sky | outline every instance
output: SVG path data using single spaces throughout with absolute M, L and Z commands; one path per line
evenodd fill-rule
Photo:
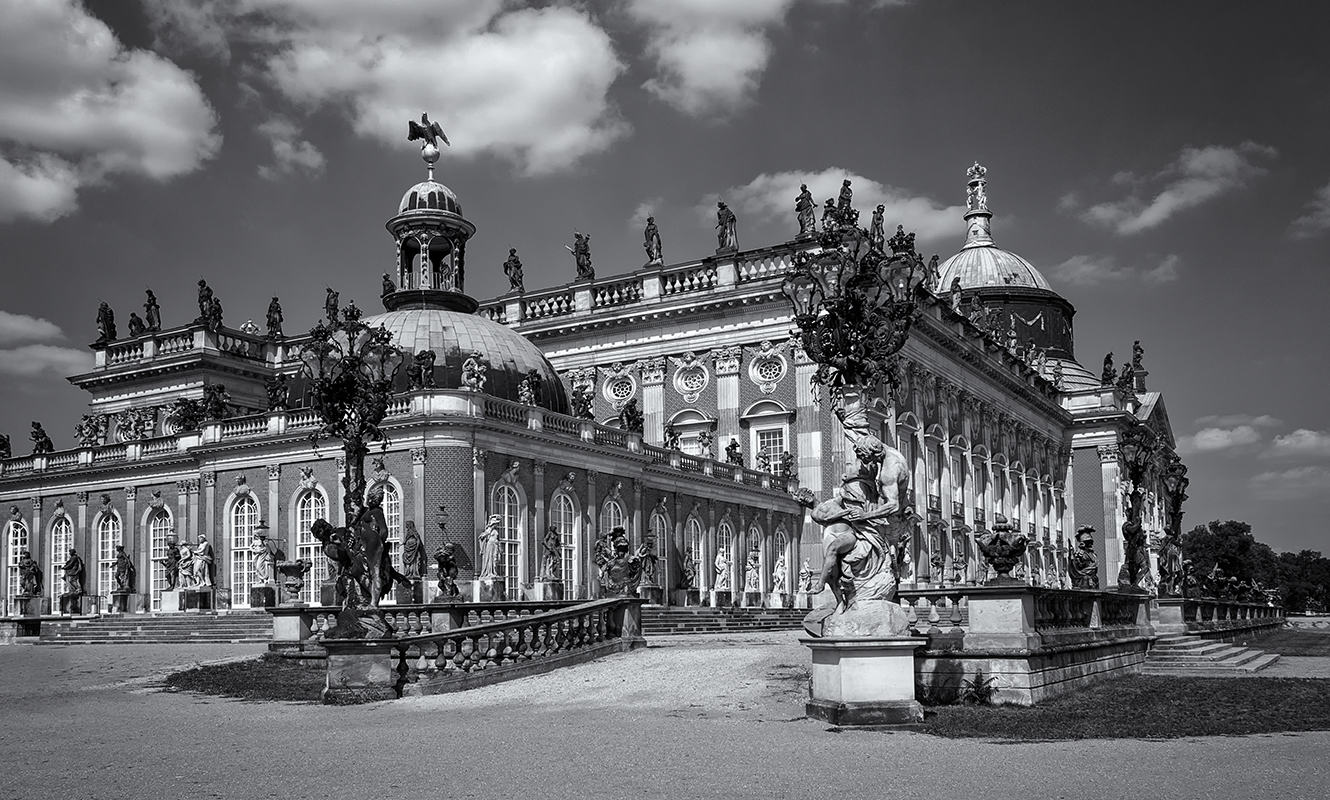
M 288 332 L 308 328 L 320 314 L 325 284 L 371 309 L 395 251 L 384 226 L 405 190 L 425 174 L 406 122 L 427 111 L 450 138 L 436 176 L 456 191 L 477 232 L 468 247 L 467 292 L 484 299 L 507 290 L 501 267 L 510 246 L 522 256 L 529 291 L 573 279 L 572 231 L 588 232 L 598 276 L 628 273 L 643 265 L 642 222 L 655 214 L 667 264 L 713 253 L 716 199 L 735 208 L 741 248 L 781 242 L 797 231 L 792 202 L 802 180 L 821 202 L 849 176 L 862 214 L 884 202 L 887 222 L 918 232 L 921 252 L 949 257 L 962 243 L 966 166 L 985 164 L 997 244 L 1029 259 L 1074 306 L 1077 358 L 1094 372 L 1108 350 L 1122 363 L 1140 339 L 1150 388 L 1161 391 L 1192 478 L 1185 527 L 1215 519 L 1243 519 L 1275 550 L 1330 549 L 1330 372 L 1324 309 L 1330 294 L 1330 63 L 1323 50 L 1330 3 L 968 2 L 961 0 L 617 0 L 528 3 L 468 0 L 0 0 L 0 429 L 26 454 L 28 420 L 43 420 L 57 447 L 69 447 L 87 398 L 64 379 L 90 367 L 98 303 L 110 303 L 121 329 L 153 288 L 168 328 L 194 318 L 196 280 L 206 277 L 223 303 L 228 325 L 259 321 L 272 294 L 282 297 Z

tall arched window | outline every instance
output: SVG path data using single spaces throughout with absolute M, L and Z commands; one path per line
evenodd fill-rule
M 498 514 L 501 518 L 499 537 L 499 554 L 505 586 L 505 596 L 512 601 L 518 599 L 518 592 L 521 579 L 520 570 L 520 552 L 522 512 L 520 498 L 515 488 L 508 485 L 502 485 L 495 491 L 495 505 L 493 513 Z
M 327 503 L 323 494 L 316 489 L 304 491 L 296 500 L 297 557 L 308 561 L 312 565 L 301 593 L 301 601 L 313 604 L 320 603 L 319 591 L 322 584 L 328 577 L 327 561 L 321 545 L 312 535 L 311 528 L 314 521 L 327 516 Z
M 657 512 L 652 515 L 649 526 L 650 535 L 655 541 L 655 548 L 657 553 L 663 552 L 669 541 L 669 526 L 667 518 L 664 514 Z
M 154 609 L 161 609 L 161 593 L 167 588 L 166 570 L 164 565 L 159 560 L 166 558 L 167 542 L 168 538 L 173 532 L 173 522 L 169 512 L 164 507 L 156 511 L 152 516 L 149 523 L 149 539 L 151 543 L 152 563 L 152 600 Z
M 602 534 L 608 533 L 617 527 L 626 527 L 626 515 L 622 504 L 614 499 L 607 499 L 602 507 L 600 518 L 600 527 Z
M 573 598 L 572 588 L 580 584 L 579 563 L 579 553 L 577 537 L 577 510 L 575 502 L 567 493 L 559 492 L 554 496 L 551 511 L 550 518 L 558 533 L 560 544 L 560 577 L 565 585 L 566 597 Z
M 252 495 L 246 494 L 238 497 L 232 506 L 229 517 L 230 535 L 231 597 L 233 607 L 248 607 L 250 603 L 249 593 L 253 583 L 251 546 L 254 540 L 254 533 L 259 521 L 259 505 Z
M 402 558 L 403 517 L 402 498 L 400 493 L 395 485 L 389 482 L 383 485 L 384 493 L 382 506 L 388 530 L 388 546 L 393 566 L 400 571 L 403 569 Z
M 56 518 L 51 526 L 51 547 L 50 551 L 51 567 L 48 573 L 47 582 L 50 588 L 50 595 L 53 601 L 53 606 L 58 608 L 58 599 L 64 590 L 63 572 L 62 568 L 68 557 L 69 551 L 73 546 L 73 526 L 68 516 L 63 515 Z
M 116 546 L 123 543 L 121 521 L 113 511 L 103 515 L 97 525 L 98 555 L 98 594 L 110 597 L 114 587 L 113 578 Z
M 702 576 L 709 565 L 704 563 L 704 532 L 700 521 L 695 517 L 690 517 L 685 526 L 685 539 L 686 557 L 690 559 L 694 567 L 694 576 L 688 588 L 701 588 L 704 584 Z
M 8 556 L 8 596 L 12 597 L 18 594 L 19 582 L 19 574 L 18 565 L 22 552 L 28 549 L 29 545 L 28 528 L 22 521 L 12 520 L 7 524 Z

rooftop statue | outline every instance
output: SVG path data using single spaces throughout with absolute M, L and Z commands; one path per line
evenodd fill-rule
M 412 357 L 412 361 L 408 368 L 408 385 L 411 390 L 429 389 L 436 388 L 434 371 L 436 355 L 432 350 L 425 349 L 418 352 Z
M 573 416 L 585 419 L 593 419 L 592 398 L 586 386 L 578 385 L 573 388 L 570 398 L 570 410 Z
M 421 140 L 425 143 L 421 146 L 429 145 L 437 148 L 437 142 L 441 140 L 446 145 L 450 146 L 450 143 L 441 127 L 437 121 L 430 121 L 427 113 L 422 113 L 421 120 L 419 124 L 414 121 L 408 121 L 408 141 Z
M 483 356 L 480 352 L 472 352 L 465 361 L 462 368 L 462 384 L 465 389 L 475 392 L 484 392 L 488 365 L 482 360 Z
M 589 245 L 590 234 L 585 234 L 575 231 L 574 235 L 575 241 L 572 247 L 564 246 L 574 255 L 577 272 L 576 280 L 594 280 L 594 269 L 592 265 L 591 253 Z
M 98 343 L 114 341 L 117 337 L 117 333 L 114 318 L 114 314 L 107 302 L 102 302 L 98 309 L 96 322 L 98 333 Z
M 0 459 L 7 459 L 12 457 L 12 446 L 8 434 L 0 434 Z
M 503 264 L 503 270 L 510 283 L 510 291 L 517 292 L 524 292 L 524 286 L 523 265 L 521 260 L 518 256 L 515 248 L 510 248 L 508 257 Z
M 266 315 L 267 339 L 277 339 L 283 337 L 282 325 L 283 321 L 283 315 L 281 306 L 278 297 L 274 296 L 270 302 Z
M 241 325 L 239 329 L 242 332 L 256 337 L 261 331 L 260 327 L 251 319 L 247 319 L 246 322 Z
M 1104 358 L 1101 376 L 1101 385 L 1107 386 L 1111 386 L 1115 384 L 1117 376 L 1113 360 L 1113 353 L 1109 352 Z
M 718 245 L 717 252 L 738 250 L 737 231 L 737 219 L 735 215 L 724 202 L 718 202 L 717 219 L 716 229 L 718 230 Z
M 815 218 L 816 204 L 806 184 L 801 184 L 800 192 L 796 199 L 795 208 L 799 226 L 799 231 L 796 238 L 803 239 L 810 238 L 818 232 Z
M 638 402 L 636 398 L 631 398 L 625 405 L 621 413 L 621 420 L 624 430 L 636 433 L 642 433 L 644 429 L 644 417 L 638 406 Z
M 886 241 L 884 226 L 884 220 L 885 206 L 879 203 L 875 209 L 872 216 L 870 225 L 869 238 L 870 244 L 873 249 L 880 251 L 885 251 Z
M 282 373 L 278 373 L 265 379 L 265 388 L 267 396 L 269 411 L 284 411 L 288 409 L 289 403 L 289 388 L 286 375 Z
M 972 211 L 984 211 L 988 210 L 985 189 L 985 177 L 987 170 L 977 162 L 966 171 L 969 179 L 969 186 L 967 192 L 967 210 Z
M 195 322 L 196 324 L 210 324 L 213 305 L 214 293 L 203 278 L 198 281 L 198 294 L 197 301 L 199 309 L 199 315 Z
M 325 315 L 329 323 L 334 325 L 338 322 L 339 310 L 339 293 L 330 287 L 326 287 L 326 292 L 324 308 Z
M 728 463 L 742 466 L 744 464 L 742 451 L 737 439 L 732 438 L 725 449 L 726 461 Z
M 961 297 L 962 287 L 959 277 L 954 277 L 949 288 L 949 303 L 953 313 L 960 313 L 961 309 Z
M 834 198 L 828 198 L 825 203 L 821 221 L 824 232 L 830 232 L 835 230 L 839 225 L 838 217 Z
M 161 330 L 161 317 L 158 302 L 153 291 L 149 289 L 146 292 L 147 299 L 144 305 L 145 313 L 144 319 L 147 330 L 151 332 L 156 332 Z
M 1135 340 L 1133 344 L 1131 366 L 1135 372 L 1140 372 L 1144 370 L 1142 362 L 1144 350 L 1139 340 Z
M 842 219 L 848 218 L 850 210 L 852 207 L 853 193 L 850 179 L 845 179 L 839 192 L 837 204 L 837 210 L 838 216 Z
M 52 441 L 45 431 L 41 423 L 36 421 L 31 421 L 31 427 L 30 438 L 33 443 L 33 454 L 38 455 L 53 452 L 55 448 Z
M 146 326 L 142 320 L 138 317 L 137 313 L 131 312 L 129 316 L 128 325 L 129 337 L 136 337 L 142 335 L 146 330 Z
M 661 237 L 653 216 L 649 216 L 644 231 L 644 248 L 646 252 L 647 260 L 646 266 L 662 265 L 663 261 Z

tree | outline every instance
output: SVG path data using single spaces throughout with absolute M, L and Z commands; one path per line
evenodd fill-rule
M 1182 536 L 1183 557 L 1192 561 L 1194 575 L 1208 575 L 1217 563 L 1225 576 L 1234 576 L 1249 583 L 1256 580 L 1263 586 L 1273 586 L 1278 578 L 1278 557 L 1268 545 L 1257 541 L 1251 532 L 1251 526 L 1244 522 L 1230 520 L 1225 522 L 1215 521 L 1197 527 Z

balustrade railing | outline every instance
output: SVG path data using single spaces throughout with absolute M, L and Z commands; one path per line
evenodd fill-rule
M 740 260 L 737 265 L 737 279 L 739 283 L 747 282 L 775 276 L 782 276 L 789 270 L 790 262 L 788 254 L 783 254 Z
M 194 348 L 194 337 L 192 332 L 185 332 L 165 335 L 157 338 L 157 355 L 169 355 L 189 351 Z
M 660 273 L 661 291 L 661 296 L 669 296 L 696 291 L 708 290 L 715 287 L 717 283 L 717 275 L 715 267 L 711 265 L 700 265 Z
M 224 332 L 218 332 L 216 338 L 218 349 L 223 352 L 243 358 L 258 360 L 264 360 L 264 347 L 262 341 Z
M 503 324 L 507 324 L 507 311 L 505 303 L 500 302 L 490 305 L 482 306 L 478 311 L 479 315 L 493 322 Z
M 126 460 L 128 451 L 127 444 L 121 444 L 107 445 L 93 450 L 92 459 L 94 464 L 122 461 Z
M 528 415 L 532 407 L 514 403 L 490 396 L 484 395 L 484 414 L 486 418 L 510 423 L 524 427 L 528 426 Z
M 266 415 L 254 415 L 236 418 L 223 421 L 220 427 L 220 435 L 222 439 L 232 439 L 267 433 L 267 420 Z
M 458 603 L 396 606 L 384 605 L 380 607 L 393 638 L 414 636 L 497 622 L 510 621 L 573 606 L 580 601 L 515 601 L 496 603 Z M 329 631 L 336 627 L 339 607 L 277 607 L 269 610 L 275 616 L 299 616 L 304 618 L 310 641 L 321 642 Z
M 36 465 L 36 460 L 33 456 L 12 458 L 3 462 L 3 470 L 0 474 L 8 475 L 31 471 L 35 469 Z
M 614 598 L 452 629 L 383 639 L 325 639 L 322 644 L 327 653 L 328 679 L 324 702 L 378 698 L 456 690 L 501 681 L 644 645 L 640 630 L 641 599 Z M 366 670 L 361 666 L 366 655 L 384 656 L 389 670 Z
M 118 345 L 109 345 L 106 349 L 106 364 L 112 366 L 136 361 L 142 358 L 144 354 L 144 343 L 140 341 L 133 341 Z
M 302 409 L 288 412 L 286 427 L 288 431 L 309 428 L 318 427 L 322 424 L 321 419 L 317 411 L 310 409 Z
M 72 451 L 53 452 L 47 456 L 46 469 L 52 469 L 66 468 L 78 465 L 78 452 Z
M 599 426 L 595 427 L 594 440 L 596 444 L 618 447 L 627 447 L 627 435 L 625 431 Z
M 387 405 L 386 416 L 390 417 L 408 415 L 411 410 L 411 404 L 409 398 L 401 397 L 391 399 Z
M 535 320 L 568 314 L 572 312 L 575 307 L 572 291 L 565 291 L 547 296 L 523 299 L 523 320 Z
M 600 308 L 636 302 L 641 299 L 643 293 L 641 277 L 635 277 L 594 286 L 592 292 L 592 302 L 593 308 Z
M 145 440 L 142 443 L 142 455 L 147 456 L 159 455 L 178 452 L 178 436 L 169 436 Z

